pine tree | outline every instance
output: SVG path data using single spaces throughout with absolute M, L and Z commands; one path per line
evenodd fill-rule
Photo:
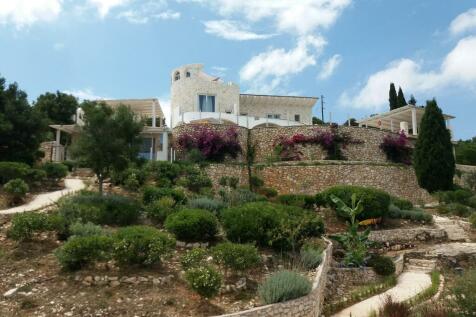
M 393 110 L 397 108 L 397 95 L 394 83 L 392 83 L 390 84 L 389 97 L 389 102 L 390 110 Z
M 409 106 L 410 105 L 416 106 L 417 101 L 413 95 L 411 95 L 411 97 L 409 101 L 408 102 Z
M 403 107 L 407 105 L 407 103 L 406 101 L 402 90 L 400 86 L 399 89 L 397 99 L 397 108 Z
M 434 192 L 440 190 L 449 190 L 453 188 L 453 179 L 455 172 L 455 159 L 453 153 L 453 145 L 451 141 L 451 135 L 445 124 L 443 114 L 435 99 L 427 102 L 425 112 L 422 118 L 414 153 L 414 165 L 417 178 L 420 186 L 426 189 L 430 192 Z

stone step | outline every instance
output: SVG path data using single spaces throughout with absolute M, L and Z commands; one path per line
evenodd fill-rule
M 428 273 L 432 271 L 434 268 L 425 267 L 414 265 L 406 265 L 405 270 L 405 271 L 410 272 L 424 272 Z
M 436 266 L 436 262 L 435 260 L 417 259 L 409 259 L 408 261 L 408 265 L 425 267 L 428 268 L 434 269 Z

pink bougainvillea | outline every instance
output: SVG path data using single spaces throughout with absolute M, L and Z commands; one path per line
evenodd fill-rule
M 296 134 L 289 138 L 281 136 L 274 142 L 275 150 L 281 160 L 286 161 L 300 160 L 302 156 L 302 152 L 298 149 L 297 145 L 307 146 L 308 145 L 320 145 L 327 153 L 326 159 L 331 160 L 341 160 L 346 159 L 342 153 L 341 149 L 352 143 L 360 143 L 360 141 L 354 140 L 352 138 L 348 133 L 340 133 L 337 126 L 331 126 L 329 130 L 314 129 L 312 134 L 308 136 L 301 134 Z
M 401 163 L 411 165 L 411 161 L 412 149 L 409 145 L 408 137 L 406 135 L 404 131 L 401 131 L 398 136 L 392 135 L 388 135 L 384 137 L 383 141 L 380 145 L 380 148 L 386 153 L 387 159 L 393 162 L 397 163 Z
M 179 135 L 177 139 L 177 144 L 180 149 L 187 151 L 198 150 L 203 158 L 208 161 L 220 162 L 224 160 L 227 155 L 235 159 L 242 150 L 241 146 L 238 140 L 238 132 L 233 126 L 222 132 L 214 130 L 207 126 L 201 125 L 194 125 L 191 132 L 185 132 Z

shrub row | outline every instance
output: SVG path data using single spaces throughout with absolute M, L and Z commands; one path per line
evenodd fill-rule
M 421 222 L 428 223 L 432 223 L 433 219 L 432 215 L 428 213 L 423 210 L 418 209 L 406 210 L 402 210 L 398 207 L 392 204 L 391 206 L 390 204 L 388 216 L 391 218 L 396 219 L 404 219 Z
M 6 184 L 9 181 L 15 179 L 21 179 L 25 181 L 30 184 L 38 183 L 42 181 L 46 178 L 52 181 L 57 181 L 67 175 L 68 169 L 64 164 L 58 163 L 49 162 L 45 163 L 39 168 L 33 168 L 26 164 L 17 162 L 0 162 L 0 185 Z
M 184 209 L 169 215 L 165 222 L 165 228 L 176 236 L 180 241 L 207 241 L 214 238 L 218 231 L 218 221 L 215 215 L 209 211 L 198 209 Z

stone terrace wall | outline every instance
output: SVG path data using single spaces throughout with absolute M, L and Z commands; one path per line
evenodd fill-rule
M 245 164 L 210 164 L 205 168 L 205 172 L 206 172 L 210 178 L 215 189 L 219 187 L 219 182 L 221 178 L 225 176 L 232 177 L 237 177 L 239 180 L 239 185 L 248 185 L 248 172 Z
M 404 198 L 409 200 L 416 204 L 433 202 L 434 200 L 429 193 L 419 187 L 414 170 L 413 168 L 399 165 L 385 164 L 370 164 L 362 162 L 336 161 L 322 161 L 320 162 L 313 162 L 305 166 L 303 162 L 276 163 L 271 165 L 266 165 L 256 168 L 256 173 L 264 180 L 265 186 L 275 188 L 279 194 L 291 193 L 314 194 L 336 185 L 354 185 L 378 188 L 398 197 Z
M 224 132 L 231 127 L 233 127 L 237 130 L 239 142 L 241 146 L 242 150 L 242 154 L 238 156 L 235 162 L 246 162 L 246 155 L 248 139 L 248 128 L 239 127 L 235 125 L 218 124 L 210 123 L 198 123 L 194 124 L 183 124 L 174 128 L 173 131 L 173 135 L 172 144 L 174 144 L 177 138 L 183 133 L 189 133 L 193 132 L 195 126 L 204 126 L 216 131 Z M 181 159 L 183 157 L 183 153 L 180 152 L 175 145 L 174 146 L 177 150 L 177 159 Z
M 317 269 L 313 283 L 312 291 L 308 295 L 292 300 L 281 303 L 272 304 L 255 308 L 248 310 L 224 315 L 220 315 L 220 317 L 299 317 L 320 316 L 324 299 L 327 280 L 327 275 L 332 259 L 332 244 L 329 242 L 328 246 L 324 252 L 323 256 L 323 260 L 321 264 Z
M 383 140 L 390 132 L 367 128 L 357 127 L 339 126 L 339 131 L 349 133 L 353 139 L 362 143 L 348 145 L 343 151 L 344 156 L 351 161 L 387 162 L 386 157 L 383 151 L 379 147 Z M 313 125 L 311 126 L 277 127 L 269 127 L 255 128 L 250 131 L 250 140 L 256 149 L 255 162 L 266 162 L 269 157 L 273 154 L 274 144 L 280 136 L 291 137 L 296 134 L 312 135 L 316 129 L 323 130 L 330 130 L 329 126 L 319 125 Z M 298 146 L 303 154 L 302 160 L 325 160 L 326 154 L 319 145 L 309 145 L 307 146 Z

